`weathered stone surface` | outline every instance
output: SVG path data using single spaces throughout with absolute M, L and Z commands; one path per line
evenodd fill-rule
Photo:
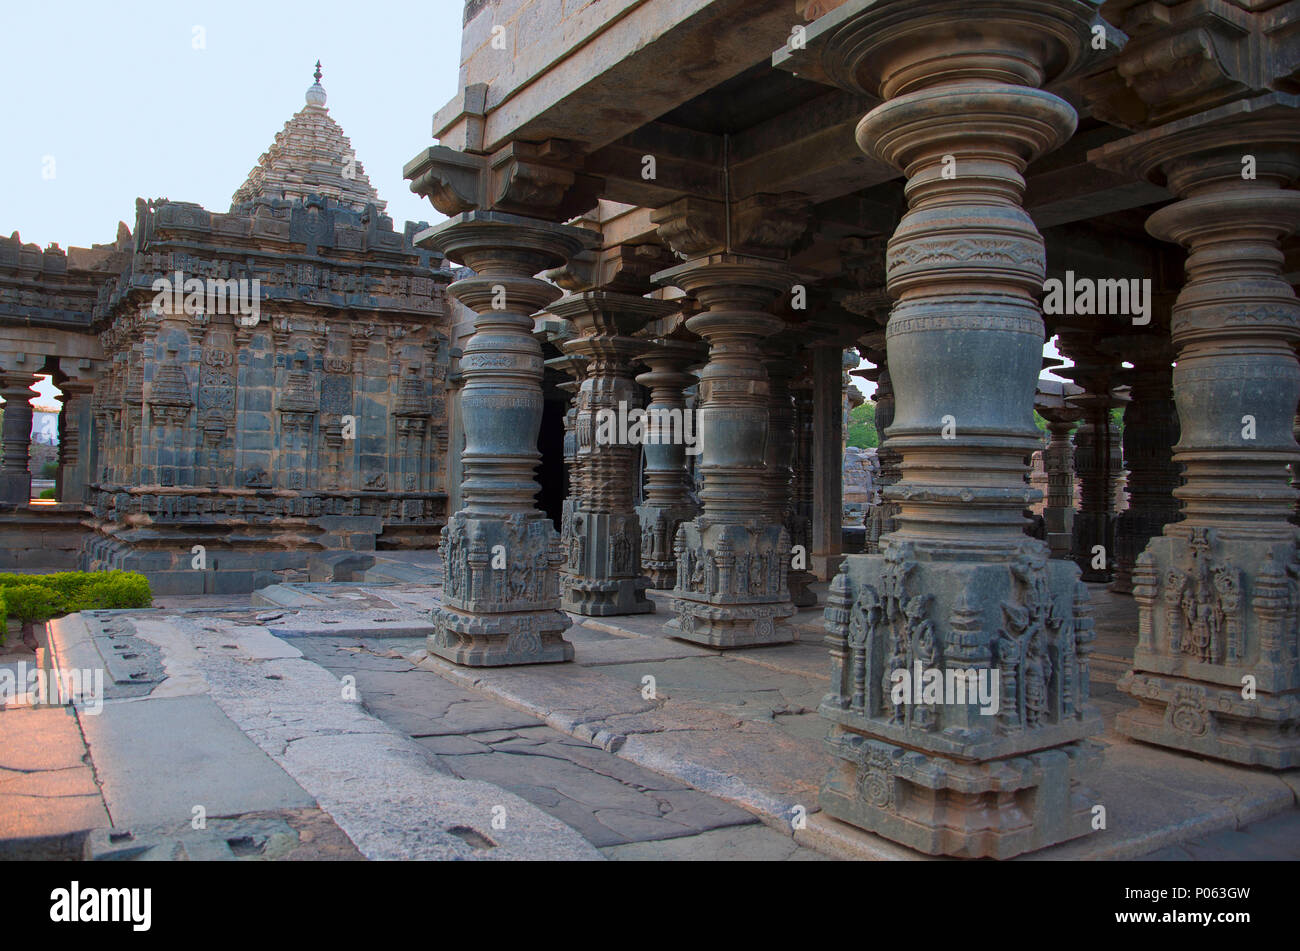
M 108 807 L 118 825 L 180 821 L 192 817 L 196 805 L 211 815 L 231 815 L 274 807 L 313 805 L 313 800 L 242 733 L 213 701 L 202 696 L 138 701 L 109 701 L 100 717 L 84 716 L 83 725 Z M 129 752 L 136 744 L 173 765 L 163 772 Z

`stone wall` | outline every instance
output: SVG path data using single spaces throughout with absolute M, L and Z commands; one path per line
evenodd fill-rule
M 107 363 L 92 400 L 98 455 L 89 498 L 95 535 L 85 544 L 84 567 L 144 570 L 158 593 L 242 592 L 280 581 L 323 579 L 364 567 L 366 553 L 381 548 L 434 546 L 446 516 L 446 379 L 449 356 L 443 289 L 450 275 L 373 207 L 360 211 L 323 199 L 289 202 L 260 197 L 221 216 L 184 202 L 140 203 L 133 265 L 101 294 L 95 317 Z M 259 313 L 249 315 L 159 308 L 154 281 L 185 279 L 259 281 Z

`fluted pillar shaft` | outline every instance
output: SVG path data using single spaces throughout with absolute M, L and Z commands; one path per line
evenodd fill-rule
M 572 660 L 572 646 L 561 635 L 571 622 L 561 610 L 557 570 L 561 561 L 559 539 L 548 518 L 534 506 L 538 485 L 533 474 L 540 460 L 536 445 L 543 413 L 541 344 L 533 337 L 533 315 L 560 296 L 560 290 L 533 275 L 560 264 L 592 242 L 591 232 L 493 211 L 459 214 L 421 237 L 453 261 L 473 268 L 475 276 L 452 283 L 447 291 L 476 313 L 473 334 L 463 348 L 460 367 L 464 382 L 459 405 L 466 439 L 463 454 L 463 508 L 454 514 L 443 531 L 442 546 L 445 580 L 442 604 L 434 610 L 435 633 L 429 637 L 429 652 L 460 664 L 482 667 Z

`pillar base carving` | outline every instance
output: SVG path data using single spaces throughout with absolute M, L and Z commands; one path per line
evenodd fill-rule
M 1138 700 L 1141 706 L 1118 717 L 1117 730 L 1135 739 L 1242 764 L 1282 769 L 1300 767 L 1300 665 L 1295 634 L 1300 622 L 1300 561 L 1297 542 L 1232 534 L 1218 529 L 1179 527 L 1151 541 L 1135 567 L 1135 597 L 1140 609 L 1139 639 L 1132 669 L 1119 681 L 1119 689 Z M 1246 677 L 1253 678 L 1254 698 L 1244 697 Z
M 1089 834 L 1095 797 L 1082 785 L 1080 777 L 1101 755 L 1090 743 L 1079 743 L 1004 760 L 982 763 L 954 762 L 833 728 L 826 743 L 837 760 L 821 789 L 819 804 L 831 816 L 928 854 L 970 858 L 1008 858 Z
M 930 854 L 1004 858 L 1061 842 L 1090 832 L 1092 798 L 1079 781 L 1093 754 L 1087 738 L 1102 731 L 1100 718 L 1089 703 L 1089 661 L 1094 632 L 1077 566 L 1065 561 L 1049 561 L 1041 542 L 1028 542 L 1015 561 L 979 564 L 917 554 L 912 544 L 891 540 L 883 554 L 848 556 L 827 600 L 826 622 L 832 662 L 831 689 L 818 712 L 833 724 L 826 743 L 838 760 L 822 787 L 821 804 L 830 815 Z M 926 671 L 940 671 L 940 693 L 900 696 L 893 690 L 900 677 L 923 686 Z
M 460 511 L 443 530 L 444 581 L 443 602 L 433 610 L 434 633 L 427 640 L 428 653 L 464 666 L 499 666 L 572 661 L 574 648 L 560 636 L 572 623 L 560 609 L 557 571 L 560 561 L 559 540 L 548 519 L 538 513 L 512 515 L 508 518 L 474 517 Z
M 433 609 L 435 633 L 428 638 L 427 647 L 429 653 L 462 666 L 487 667 L 570 662 L 575 657 L 572 645 L 562 638 L 562 634 L 572 623 L 562 611 L 552 610 L 503 615 L 470 614 L 444 605 Z
M 641 558 L 642 573 L 648 578 L 651 588 L 657 590 L 669 590 L 676 586 L 677 562 L 672 547 L 680 526 L 698 516 L 698 509 L 694 504 L 662 505 L 648 502 L 637 507 L 642 533 Z
M 640 555 L 640 519 L 635 515 L 593 513 L 576 506 L 566 510 L 564 546 L 569 558 L 565 571 L 560 577 L 563 610 L 584 616 L 597 617 L 654 613 L 655 605 L 644 594 L 650 586 L 650 581 L 639 573 Z
M 681 525 L 676 540 L 678 586 L 672 591 L 675 618 L 666 625 L 677 638 L 721 649 L 726 649 L 793 642 L 792 632 L 781 622 L 797 612 L 787 595 L 789 538 L 782 526 L 715 524 L 702 528 L 698 521 Z

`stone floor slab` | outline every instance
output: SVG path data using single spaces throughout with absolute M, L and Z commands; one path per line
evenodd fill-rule
M 196 696 L 106 703 L 100 717 L 83 717 L 89 747 L 113 821 L 119 826 L 166 821 L 190 821 L 195 806 L 202 806 L 209 816 L 232 815 L 259 810 L 313 805 L 313 800 L 235 726 L 210 698 Z

